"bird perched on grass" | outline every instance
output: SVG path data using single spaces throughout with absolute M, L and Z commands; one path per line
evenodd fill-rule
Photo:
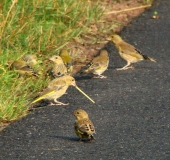
M 81 109 L 78 109 L 74 111 L 73 114 L 76 118 L 76 120 L 74 124 L 74 129 L 76 134 L 80 139 L 81 140 L 88 140 L 90 141 L 94 139 L 93 134 L 95 134 L 95 129 L 93 124 L 89 118 L 87 112 Z
M 15 70 L 15 71 L 19 73 L 19 75 L 24 76 L 28 76 L 29 77 L 33 76 L 38 77 L 38 73 L 34 71 L 32 67 L 27 64 L 28 63 L 22 60 L 16 60 L 14 61 L 13 61 L 10 67 L 11 68 Z
M 22 59 L 26 62 L 27 62 L 28 65 L 33 66 L 37 64 L 37 56 L 36 55 L 26 54 L 28 55 L 24 55 Z
M 64 63 L 67 68 L 67 73 L 70 74 L 73 70 L 73 60 L 70 56 L 68 50 L 64 49 L 62 49 L 59 55 L 62 59 Z
M 52 73 L 53 78 L 61 77 L 62 76 L 67 74 L 67 69 L 63 62 L 62 58 L 59 56 L 53 56 L 50 58 L 48 59 L 50 60 L 55 64 L 51 67 L 53 68 L 50 70 L 51 75 Z
M 105 50 L 101 50 L 98 56 L 94 57 L 94 58 L 91 62 L 89 68 L 88 68 L 83 72 L 87 73 L 91 73 L 95 75 L 98 75 L 93 77 L 95 78 L 106 78 L 106 76 L 100 75 L 106 70 L 107 70 L 109 62 L 108 52 Z
M 76 86 L 76 83 L 74 78 L 68 75 L 66 75 L 55 79 L 54 79 L 48 84 L 47 88 L 46 88 L 41 92 L 39 97 L 32 102 L 33 103 L 35 103 L 43 99 L 53 100 L 56 103 L 51 103 L 51 105 L 69 105 L 58 101 L 57 99 L 61 97 L 66 91 L 70 85 Z
M 119 70 L 125 70 L 130 68 L 134 68 L 131 66 L 130 67 L 131 63 L 135 63 L 143 60 L 147 60 L 151 61 L 156 62 L 156 60 L 152 58 L 147 56 L 148 55 L 144 55 L 138 50 L 133 46 L 122 40 L 122 39 L 119 35 L 115 34 L 111 36 L 111 39 L 118 51 L 121 57 L 126 61 L 127 61 L 127 63 L 124 67 L 116 69 Z

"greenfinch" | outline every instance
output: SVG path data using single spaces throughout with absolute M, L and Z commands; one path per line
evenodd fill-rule
M 26 54 L 28 55 L 24 55 L 22 59 L 26 62 L 27 62 L 28 65 L 33 66 L 37 64 L 37 56 L 36 55 Z
M 54 63 L 51 70 L 50 69 L 50 73 L 51 73 L 53 78 L 61 77 L 62 76 L 67 74 L 67 69 L 63 62 L 62 58 L 59 56 L 53 56 L 48 59 Z
M 55 102 L 50 104 L 53 105 L 68 105 L 68 103 L 66 104 L 58 101 L 57 99 L 61 97 L 61 96 L 65 94 L 69 86 L 71 85 L 73 86 L 83 94 L 91 101 L 94 103 L 95 103 L 92 99 L 83 92 L 76 84 L 75 80 L 72 76 L 68 75 L 67 75 L 54 79 L 50 82 L 49 83 L 47 87 L 40 93 L 39 97 L 35 99 L 32 103 L 32 104 L 44 99 L 51 100 L 52 100 Z
M 38 77 L 38 73 L 35 71 L 33 69 L 30 65 L 26 64 L 28 63 L 22 60 L 16 60 L 14 61 L 13 61 L 10 67 L 11 68 L 15 70 L 15 71 L 19 73 L 19 75 L 24 76 L 28 76 L 29 77 L 33 76 Z
M 76 120 L 74 124 L 74 129 L 76 134 L 80 139 L 81 140 L 88 140 L 90 141 L 94 139 L 95 129 L 93 124 L 89 118 L 87 112 L 81 109 L 78 109 L 74 111 L 73 114 L 76 118 Z
M 64 95 L 70 85 L 76 86 L 76 83 L 74 78 L 68 75 L 66 75 L 61 77 L 60 77 L 52 80 L 48 85 L 47 88 L 46 88 L 41 92 L 39 97 L 32 102 L 33 103 L 35 103 L 43 99 L 53 100 L 55 102 L 50 104 L 52 105 L 69 105 L 58 101 L 57 99 L 61 97 L 63 95 Z
M 94 58 L 91 62 L 89 68 L 88 68 L 83 72 L 87 73 L 91 73 L 95 75 L 98 75 L 93 77 L 94 78 L 106 78 L 106 76 L 100 75 L 106 70 L 107 70 L 109 63 L 109 59 L 108 52 L 105 50 L 101 50 L 98 56 L 94 57 Z
M 73 70 L 73 60 L 70 56 L 68 50 L 64 49 L 62 49 L 59 55 L 62 59 L 64 63 L 67 68 L 67 73 L 70 74 Z
M 126 62 L 127 60 L 127 63 L 124 67 L 116 69 L 119 70 L 125 70 L 130 68 L 134 68 L 132 67 L 131 65 L 130 67 L 131 63 L 135 63 L 143 60 L 147 60 L 151 61 L 156 62 L 156 60 L 152 58 L 147 56 L 148 55 L 144 55 L 138 50 L 133 46 L 129 44 L 123 40 L 122 39 L 119 35 L 115 34 L 114 35 L 110 35 L 112 36 L 110 37 L 112 41 L 115 45 L 115 46 L 117 49 L 122 59 L 123 58 Z

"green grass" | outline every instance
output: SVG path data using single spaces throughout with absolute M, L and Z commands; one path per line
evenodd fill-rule
M 19 118 L 27 114 L 30 106 L 28 104 L 32 101 L 36 94 L 44 88 L 49 81 L 49 78 L 44 75 L 46 74 L 41 74 L 39 79 L 35 78 L 31 78 L 19 77 L 17 73 L 9 69 L 9 61 L 18 59 L 27 54 L 36 54 L 39 59 L 43 62 L 50 56 L 59 53 L 60 49 L 68 45 L 70 40 L 77 38 L 81 35 L 86 34 L 89 38 L 89 44 L 100 43 L 100 39 L 89 31 L 90 25 L 98 22 L 100 26 L 98 32 L 101 36 L 105 35 L 108 31 L 116 27 L 120 23 L 113 20 L 109 23 L 105 22 L 101 17 L 103 13 L 98 4 L 97 0 L 90 2 L 86 0 L 10 0 L 1 0 L 0 7 L 0 79 L 0 122 L 10 122 Z M 46 70 L 46 65 L 37 65 L 35 70 L 40 71 Z M 75 58 L 82 54 L 78 52 L 77 53 L 73 53 Z M 151 0 L 143 0 L 143 2 L 147 3 L 151 2 Z M 87 55 L 82 55 L 85 60 Z
M 92 5 L 86 1 L 80 0 L 29 0 L 31 1 L 25 0 L 1 0 L 0 9 L 0 57 L 0 103 L 0 122 L 9 122 L 17 119 L 27 114 L 27 111 L 30 106 L 28 105 L 32 98 L 34 94 L 42 89 L 47 83 L 49 79 L 44 77 L 42 74 L 39 79 L 33 78 L 29 78 L 19 77 L 18 74 L 13 71 L 9 70 L 8 63 L 11 60 L 15 60 L 20 58 L 26 54 L 36 54 L 42 61 L 46 59 L 51 55 L 58 53 L 60 49 L 64 47 L 70 40 L 78 36 L 83 32 L 87 32 L 86 28 L 87 28 L 89 24 L 94 22 L 98 20 L 102 14 L 98 7 L 96 2 L 96 6 Z

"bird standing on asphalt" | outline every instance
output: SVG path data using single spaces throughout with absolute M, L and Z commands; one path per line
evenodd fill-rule
M 73 60 L 70 56 L 68 50 L 64 49 L 62 49 L 59 55 L 62 59 L 64 63 L 67 68 L 67 73 L 70 74 L 73 70 Z
M 57 99 L 61 97 L 64 93 L 65 94 L 69 86 L 71 85 L 73 86 L 78 90 L 91 101 L 94 103 L 95 103 L 92 99 L 81 90 L 76 84 L 75 80 L 72 76 L 68 75 L 67 75 L 54 79 L 50 82 L 49 83 L 47 87 L 48 88 L 46 88 L 40 93 L 39 97 L 32 102 L 32 104 L 37 102 L 43 99 L 53 100 L 56 103 L 51 103 L 51 105 L 69 105 L 58 101 Z
M 122 39 L 119 35 L 115 34 L 111 36 L 111 39 L 118 51 L 122 59 L 123 58 L 126 62 L 127 60 L 127 64 L 124 67 L 116 69 L 119 70 L 125 70 L 130 68 L 134 68 L 131 66 L 130 67 L 131 63 L 135 63 L 143 60 L 147 60 L 151 61 L 156 62 L 156 60 L 152 58 L 147 56 L 148 55 L 144 55 L 138 50 L 133 46 L 122 40 Z
M 100 75 L 106 70 L 107 70 L 109 64 L 109 60 L 108 53 L 106 50 L 101 50 L 98 56 L 94 57 L 94 58 L 91 62 L 89 68 L 88 68 L 83 72 L 87 73 L 91 73 L 95 75 L 98 75 L 93 77 L 94 78 L 106 78 L 106 76 Z
M 34 71 L 32 67 L 31 66 L 27 64 L 28 63 L 22 60 L 16 60 L 14 61 L 13 61 L 10 67 L 11 68 L 13 68 L 17 73 L 18 71 L 19 75 L 24 76 L 28 76 L 29 77 L 33 76 L 38 77 L 38 73 Z
M 81 109 L 78 109 L 74 111 L 73 114 L 76 118 L 76 120 L 74 124 L 74 129 L 76 134 L 80 139 L 81 140 L 88 140 L 90 141 L 94 139 L 93 134 L 95 134 L 95 129 L 93 124 L 89 118 L 87 112 Z
M 51 60 L 54 64 L 51 70 L 52 76 L 55 78 L 60 77 L 67 74 L 67 69 L 63 62 L 62 58 L 59 56 L 53 56 L 50 58 L 48 59 Z
M 61 77 L 60 77 L 52 80 L 48 85 L 47 88 L 46 88 L 41 92 L 40 97 L 39 97 L 32 102 L 33 103 L 35 103 L 43 99 L 53 100 L 56 103 L 51 103 L 51 105 L 68 105 L 68 103 L 66 104 L 58 101 L 57 99 L 61 97 L 66 91 L 70 85 L 76 86 L 76 83 L 74 78 L 68 75 L 66 75 Z

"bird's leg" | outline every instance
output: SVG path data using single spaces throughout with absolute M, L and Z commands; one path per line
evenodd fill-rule
M 50 105 L 68 105 L 70 103 L 65 103 L 58 101 L 55 99 L 54 102 L 56 103 L 52 103 L 51 101 Z
M 125 66 L 121 68 L 117 68 L 116 70 L 122 70 L 133 69 L 134 67 L 129 65 L 132 63 L 128 62 L 126 66 L 125 64 Z
M 68 105 L 70 103 L 64 103 L 59 101 L 58 100 L 56 105 Z
M 94 138 L 91 134 L 90 139 L 90 141 L 94 140 Z
M 104 79 L 102 78 L 106 78 L 108 77 L 101 75 L 97 75 L 99 76 L 95 76 L 92 78 L 99 78 Z
M 133 66 L 129 66 L 129 67 L 126 68 L 128 69 L 134 69 L 134 67 Z

